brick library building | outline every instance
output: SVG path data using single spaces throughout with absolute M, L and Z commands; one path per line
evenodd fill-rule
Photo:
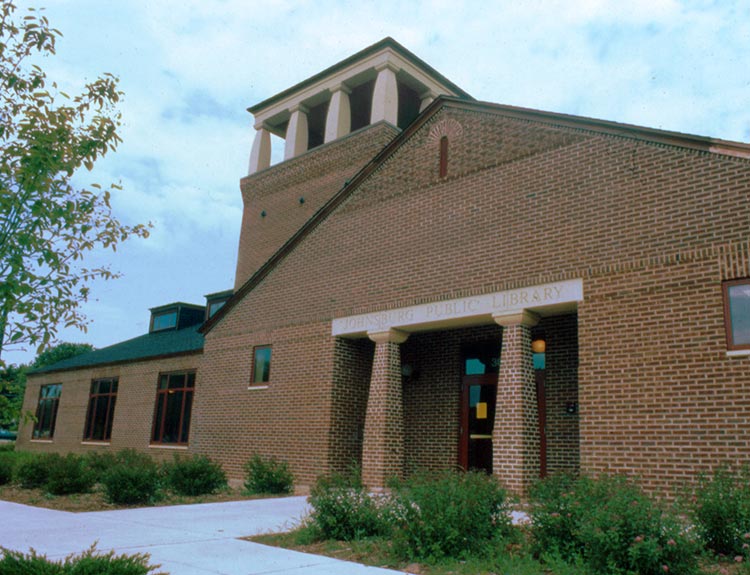
M 722 463 L 748 462 L 750 441 L 750 145 L 605 121 L 478 101 L 394 40 L 387 38 L 250 108 L 256 129 L 247 174 L 239 180 L 244 208 L 234 287 L 207 297 L 205 305 L 174 303 L 151 309 L 150 333 L 40 369 L 29 376 L 24 405 L 37 419 L 21 425 L 17 445 L 21 450 L 80 452 L 134 448 L 162 458 L 178 453 L 206 455 L 223 465 L 231 479 L 242 479 L 244 463 L 255 454 L 288 462 L 301 492 L 321 475 L 359 465 L 367 486 L 381 488 L 389 478 L 418 470 L 484 469 L 520 494 L 536 479 L 556 472 L 629 474 L 653 492 L 665 492 Z M 283 138 L 284 160 L 271 166 L 271 135 Z

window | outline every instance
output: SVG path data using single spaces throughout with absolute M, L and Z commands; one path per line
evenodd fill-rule
M 212 317 L 223 307 L 227 300 L 219 300 L 221 301 L 211 302 L 208 305 L 208 318 Z
M 180 372 L 174 373 L 160 374 L 158 382 L 155 411 L 152 434 L 152 443 L 186 445 L 188 441 L 193 393 L 195 385 L 195 372 Z
M 254 348 L 254 356 L 252 374 L 251 385 L 261 385 L 269 382 L 270 374 L 271 354 L 272 350 L 271 346 L 259 346 Z
M 723 284 L 724 294 L 724 303 L 727 343 L 729 350 L 750 349 L 750 279 L 728 281 Z
M 177 311 L 171 311 L 166 313 L 156 314 L 153 316 L 151 332 L 157 331 L 176 327 L 177 323 Z
M 84 440 L 95 441 L 110 441 L 112 428 L 118 385 L 118 378 L 103 378 L 94 380 L 91 384 L 89 402 L 83 436 Z
M 32 434 L 32 439 L 51 439 L 54 435 L 54 431 L 58 408 L 59 400 L 62 384 L 50 384 L 41 386 L 38 405 L 36 413 L 36 420 Z

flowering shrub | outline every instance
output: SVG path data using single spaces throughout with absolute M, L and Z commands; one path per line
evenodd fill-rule
M 392 502 L 388 506 L 392 521 L 395 525 L 393 536 L 395 552 L 406 559 L 438 560 L 444 557 L 464 558 L 484 547 L 492 538 L 509 536 L 512 528 L 506 492 L 493 477 L 480 472 L 445 472 L 440 474 L 418 475 L 395 486 Z
M 717 469 L 711 477 L 702 477 L 696 490 L 695 501 L 692 507 L 692 518 L 707 548 L 717 553 L 741 558 L 750 556 L 750 486 L 750 472 L 746 469 L 733 474 L 726 468 L 722 467 Z
M 569 561 L 581 561 L 597 574 L 625 574 L 654 575 L 668 572 L 686 575 L 696 572 L 699 543 L 674 512 L 669 511 L 647 496 L 639 487 L 621 477 L 603 476 L 597 479 L 588 478 L 554 477 L 539 483 L 531 493 L 532 503 L 530 513 L 535 549 L 538 554 L 550 553 L 559 555 Z
M 384 500 L 371 496 L 362 484 L 357 469 L 345 474 L 336 474 L 319 478 L 310 493 L 309 502 L 312 508 L 310 516 L 311 525 L 318 531 L 321 538 L 340 540 L 354 540 L 385 533 L 388 529 L 388 525 L 384 518 Z

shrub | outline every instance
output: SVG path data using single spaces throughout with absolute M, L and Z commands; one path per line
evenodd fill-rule
M 391 513 L 397 527 L 393 534 L 395 552 L 406 559 L 435 561 L 447 557 L 462 559 L 484 548 L 491 539 L 508 537 L 512 531 L 507 494 L 494 477 L 478 472 L 444 472 L 439 474 L 429 474 L 417 475 L 395 487 Z
M 5 452 L 13 452 L 15 448 L 15 443 L 11 442 L 9 443 L 0 443 L 0 453 Z
M 220 465 L 211 461 L 208 457 L 200 455 L 189 458 L 183 458 L 175 457 L 173 462 L 165 464 L 164 471 L 167 484 L 172 490 L 181 495 L 194 496 L 213 493 L 227 486 L 226 475 Z
M 16 460 L 15 453 L 6 451 L 0 451 L 0 486 L 11 482 L 13 475 L 13 471 Z
M 43 487 L 47 483 L 49 466 L 49 462 L 53 454 L 28 453 L 25 453 L 17 459 L 14 471 L 14 481 L 19 484 L 22 488 L 30 489 Z
M 112 551 L 106 554 L 98 554 L 93 546 L 79 555 L 71 555 L 60 561 L 49 560 L 43 555 L 38 555 L 33 549 L 27 554 L 0 548 L 0 572 L 4 575 L 93 575 L 97 574 L 118 575 L 167 575 L 163 573 L 155 573 L 159 566 L 149 566 L 149 555 L 145 554 L 124 555 L 117 555 Z
M 581 560 L 595 573 L 654 575 L 666 572 L 688 575 L 697 570 L 698 541 L 688 531 L 677 515 L 650 498 L 636 485 L 621 477 L 603 476 L 597 479 L 583 477 L 578 479 L 558 478 L 543 482 L 533 490 L 531 511 L 532 531 L 538 552 L 558 553 L 569 561 Z
M 256 454 L 245 465 L 246 478 L 244 485 L 247 492 L 251 494 L 287 494 L 292 492 L 294 479 L 292 474 L 286 462 L 280 462 L 272 458 L 262 458 Z
M 694 522 L 706 547 L 716 553 L 732 556 L 747 555 L 748 545 L 750 545 L 750 473 L 747 468 L 738 473 L 733 473 L 724 466 L 716 469 L 711 477 L 704 476 L 700 478 L 691 515 Z
M 102 482 L 107 500 L 112 503 L 128 505 L 135 504 L 144 504 L 152 503 L 159 498 L 161 484 L 158 466 L 149 456 L 132 450 L 125 450 L 117 454 L 117 463 L 102 475 Z
M 84 456 L 85 462 L 93 474 L 97 482 L 100 482 L 104 474 L 118 462 L 116 454 L 110 451 L 105 451 L 101 452 L 97 451 L 91 451 Z
M 310 523 L 322 538 L 349 541 L 385 533 L 387 525 L 382 519 L 381 510 L 362 484 L 358 470 L 354 469 L 347 473 L 320 477 L 312 488 L 308 501 L 312 509 L 310 516 Z
M 88 466 L 86 460 L 82 457 L 70 453 L 65 456 L 54 454 L 48 460 L 48 476 L 45 487 L 48 492 L 54 495 L 63 495 L 75 493 L 82 493 L 90 491 L 95 482 L 95 475 Z

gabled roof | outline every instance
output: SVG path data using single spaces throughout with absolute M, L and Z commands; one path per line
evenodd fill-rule
M 202 352 L 205 337 L 199 332 L 200 324 L 178 330 L 171 330 L 146 334 L 123 342 L 76 356 L 30 372 L 30 374 L 37 374 L 115 364 L 154 359 L 169 356 L 184 355 Z
M 662 130 L 603 120 L 478 101 L 448 96 L 439 96 L 404 130 L 386 145 L 382 150 L 336 193 L 249 278 L 226 303 L 219 312 L 201 326 L 200 332 L 206 335 L 240 301 L 313 230 L 322 222 L 374 171 L 391 156 L 419 129 L 442 108 L 449 107 L 489 113 L 560 127 L 683 148 L 750 160 L 750 144 Z

